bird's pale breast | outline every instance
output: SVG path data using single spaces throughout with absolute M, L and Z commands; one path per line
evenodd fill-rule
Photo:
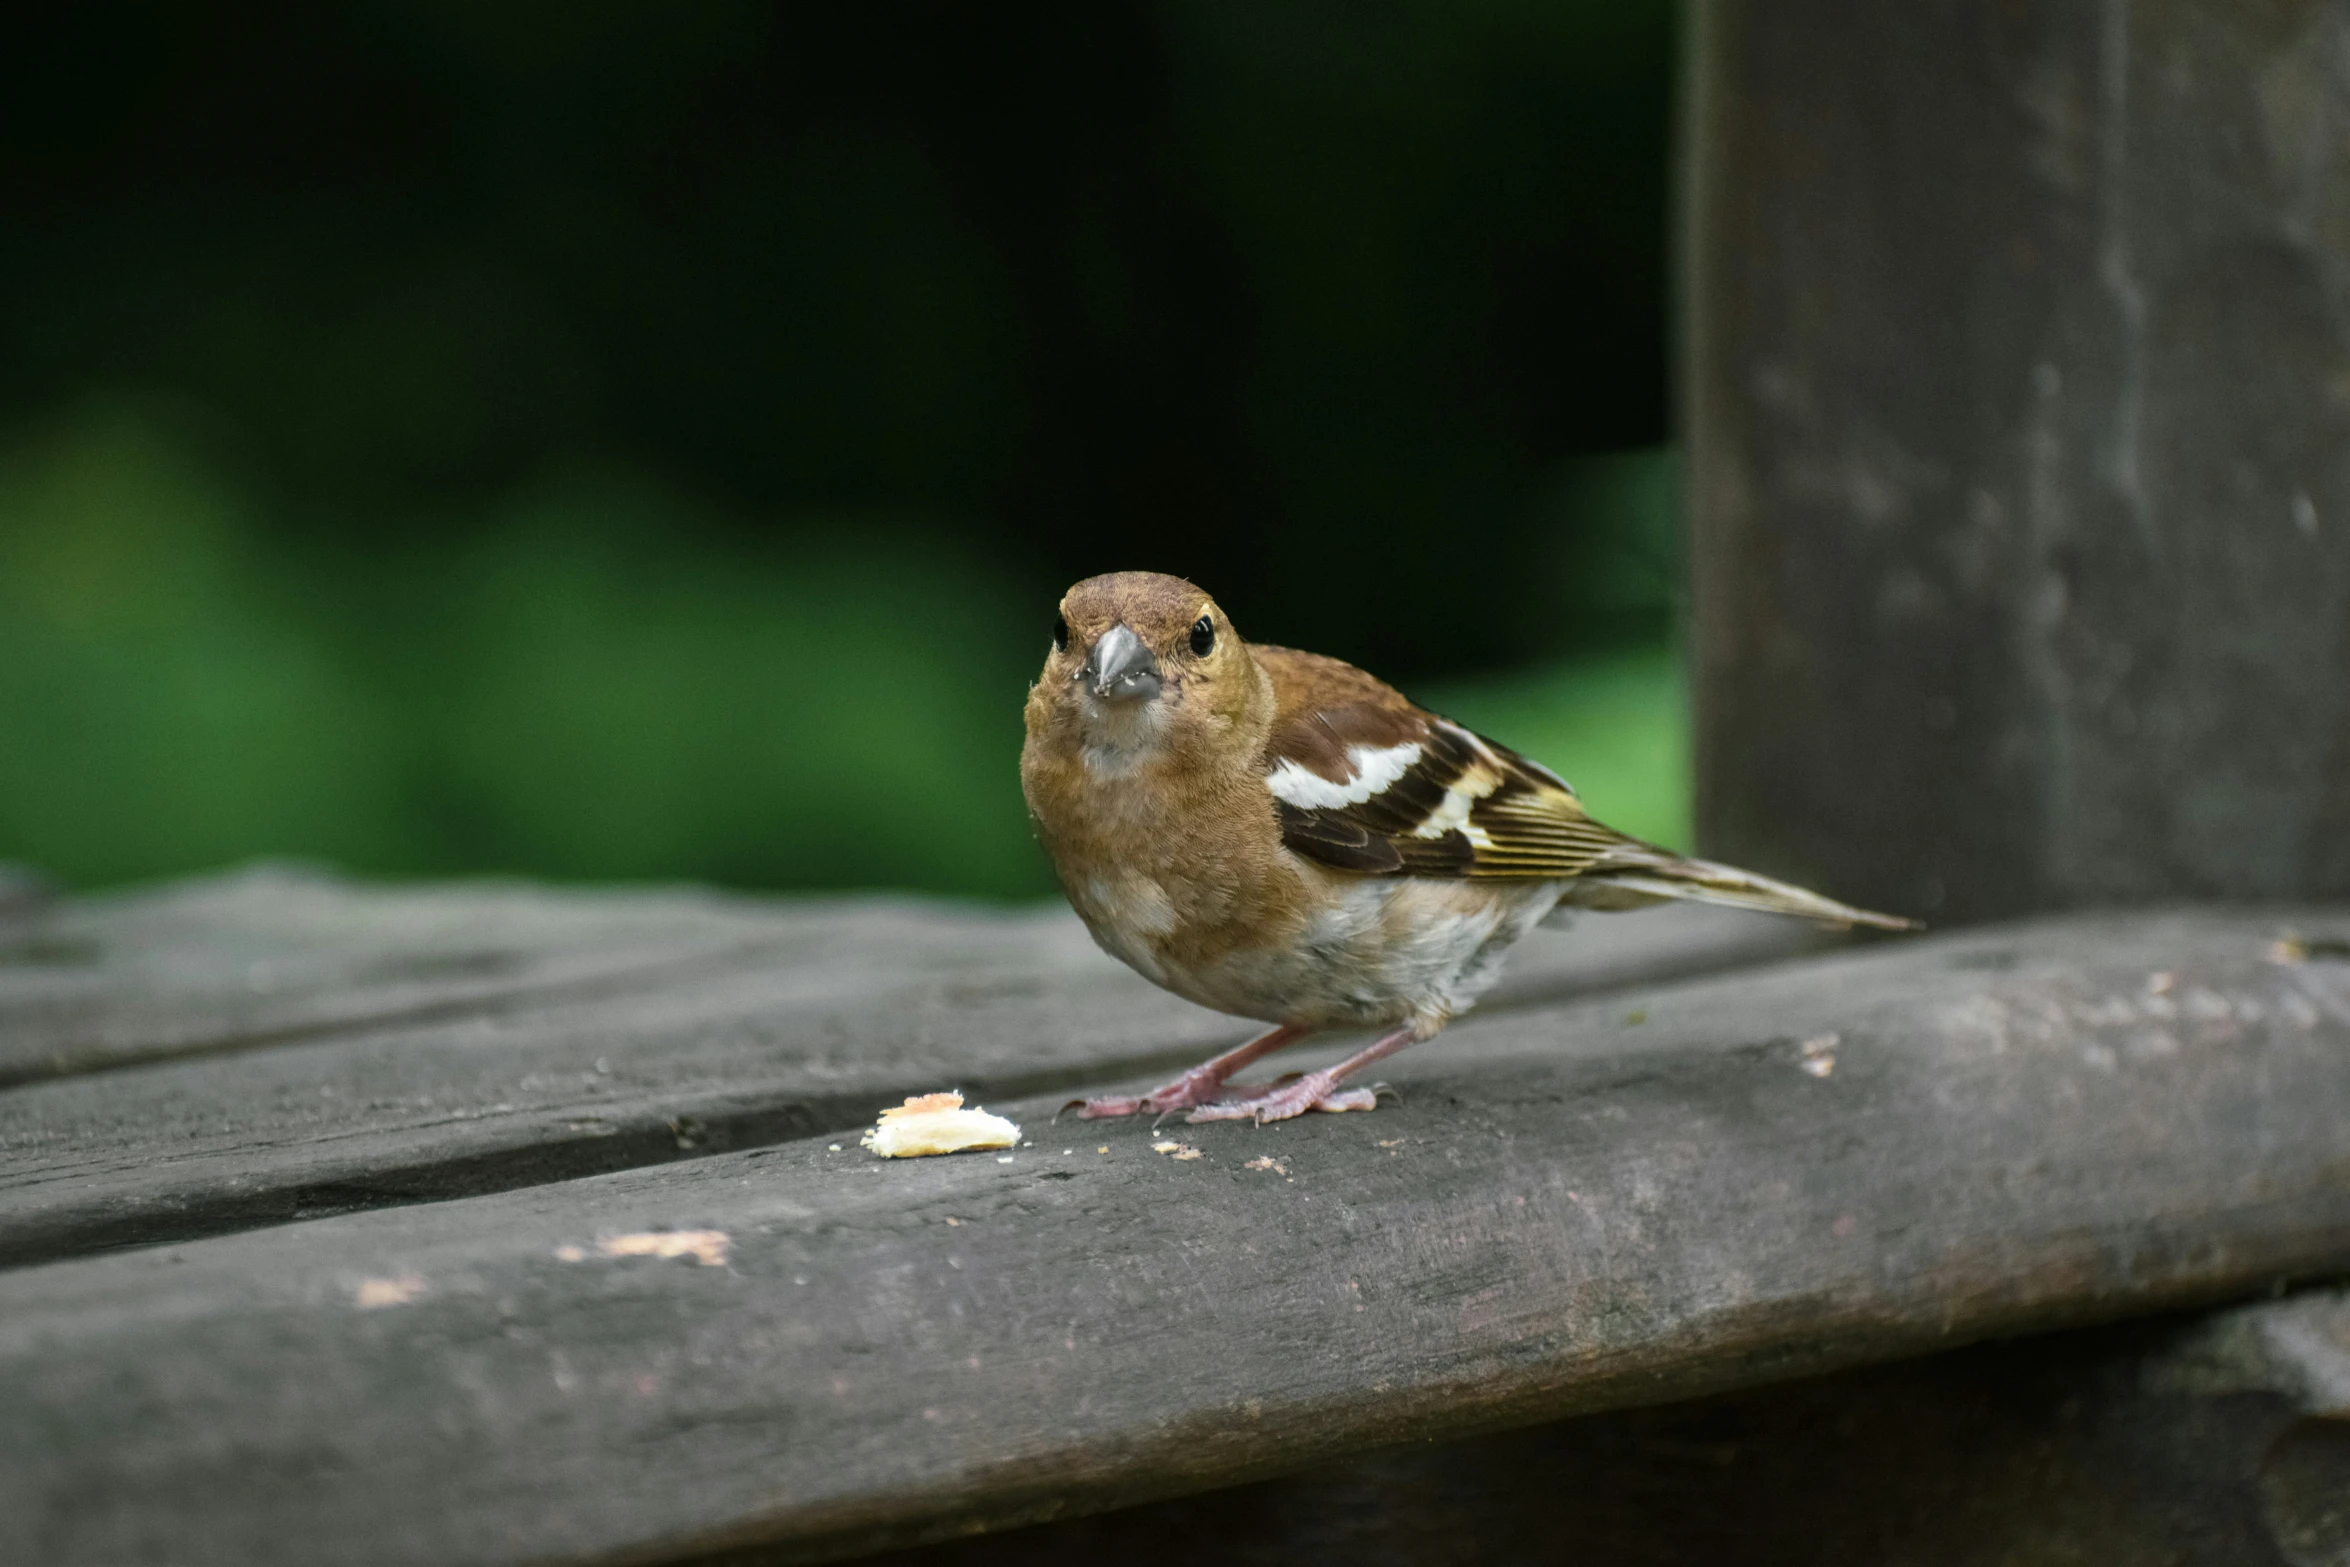
M 1093 878 L 1071 898 L 1101 946 L 1146 977 L 1202 1005 L 1237 1015 L 1313 1027 L 1386 1026 L 1409 1022 L 1431 1029 L 1464 1010 L 1498 978 L 1502 955 L 1556 905 L 1562 884 L 1533 882 L 1497 884 L 1401 877 L 1360 877 L 1294 860 L 1288 871 L 1309 883 L 1306 897 L 1280 900 L 1303 917 L 1263 921 L 1263 940 L 1233 942 L 1230 932 L 1203 930 L 1176 914 L 1174 901 L 1154 878 L 1132 870 Z M 1256 923 L 1244 902 L 1230 912 L 1243 925 Z

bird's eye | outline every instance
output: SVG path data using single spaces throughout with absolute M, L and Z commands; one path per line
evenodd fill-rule
M 1056 616 L 1052 632 L 1053 645 L 1057 653 L 1066 651 L 1069 638 L 1069 630 L 1065 617 Z
M 1211 617 L 1203 615 L 1190 629 L 1189 644 L 1194 655 L 1203 657 L 1209 654 L 1214 644 L 1215 632 Z

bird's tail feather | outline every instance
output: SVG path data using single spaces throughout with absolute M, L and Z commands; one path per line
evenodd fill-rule
M 1721 864 L 1685 857 L 1644 843 L 1628 842 L 1610 848 L 1581 875 L 1562 900 L 1562 905 L 1618 910 L 1671 900 L 1694 901 L 1775 914 L 1796 916 L 1837 925 L 1865 925 L 1891 930 L 1920 930 L 1920 922 L 1854 907 L 1791 884 Z

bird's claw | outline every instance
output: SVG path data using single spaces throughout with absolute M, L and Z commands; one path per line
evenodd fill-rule
M 1150 1114 L 1162 1119 L 1168 1115 L 1212 1102 L 1223 1092 L 1225 1085 L 1221 1077 L 1198 1069 L 1194 1070 L 1142 1096 L 1099 1096 L 1084 1100 L 1073 1100 L 1062 1109 L 1076 1108 L 1081 1119 L 1111 1118 Z
M 1289 1119 L 1311 1110 L 1333 1113 L 1376 1109 L 1378 1088 L 1339 1089 L 1329 1072 L 1317 1072 L 1279 1081 L 1259 1091 L 1199 1106 L 1186 1116 L 1187 1122 L 1198 1123 L 1221 1120 L 1252 1120 L 1258 1124 Z

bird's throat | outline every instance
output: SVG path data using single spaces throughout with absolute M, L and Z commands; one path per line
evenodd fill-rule
M 1109 779 L 1129 777 L 1158 758 L 1164 747 L 1168 715 L 1164 698 L 1139 701 L 1087 697 L 1081 711 L 1081 757 L 1087 774 L 1096 778 Z

